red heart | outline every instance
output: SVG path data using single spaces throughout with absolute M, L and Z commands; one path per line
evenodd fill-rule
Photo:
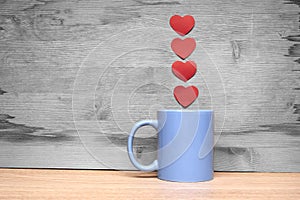
M 184 107 L 185 108 L 192 104 L 198 96 L 199 92 L 197 88 L 194 86 L 190 86 L 186 88 L 183 86 L 177 86 L 174 90 L 174 96 L 178 103 Z
M 184 63 L 180 61 L 177 61 L 172 64 L 172 71 L 176 77 L 177 77 L 181 80 L 185 82 L 191 79 L 195 74 L 197 70 L 197 64 L 192 61 L 188 61 L 185 63 Z
M 170 25 L 173 29 L 176 32 L 180 35 L 183 36 L 188 34 L 193 28 L 195 24 L 195 21 L 193 17 L 189 15 L 182 17 L 178 15 L 175 15 L 170 18 Z
M 183 40 L 179 39 L 181 38 L 177 38 L 172 41 L 171 46 L 172 50 L 182 59 L 185 59 L 195 50 L 196 46 L 196 41 L 192 38 L 187 38 Z

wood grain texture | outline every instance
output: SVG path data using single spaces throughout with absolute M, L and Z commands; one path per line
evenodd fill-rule
M 99 199 L 103 200 L 110 199 L 141 199 L 145 198 L 150 199 L 220 199 L 224 200 L 228 199 L 232 200 L 239 199 L 278 199 L 292 200 L 300 198 L 300 173 L 215 173 L 214 179 L 208 182 L 190 183 L 184 183 L 168 182 L 157 179 L 155 173 L 130 172 L 128 171 L 96 171 L 64 170 L 22 170 L 0 169 L 0 176 L 1 180 L 0 187 L 0 198 L 4 200 L 9 199 Z
M 88 1 L 66 0 L 61 1 L 16 0 L 0 2 L 0 167 L 96 168 L 133 169 L 126 155 L 127 135 L 134 122 L 143 119 L 155 118 L 155 111 L 163 108 L 180 109 L 172 95 L 172 91 L 175 86 L 182 83 L 171 74 L 171 64 L 177 59 L 170 47 L 171 40 L 177 36 L 168 25 L 169 18 L 174 14 L 192 14 L 196 20 L 196 26 L 189 36 L 197 39 L 197 49 L 189 58 L 197 63 L 199 71 L 189 83 L 197 86 L 200 91 L 200 98 L 189 109 L 214 109 L 216 113 L 215 171 L 300 171 L 300 121 L 300 76 L 299 61 L 300 57 L 299 20 L 299 1 L 252 0 L 228 1 L 215 0 L 211 1 L 183 0 L 174 1 L 168 0 Z M 138 133 L 135 142 L 136 157 L 143 163 L 148 163 L 156 157 L 156 136 L 152 128 L 145 128 Z

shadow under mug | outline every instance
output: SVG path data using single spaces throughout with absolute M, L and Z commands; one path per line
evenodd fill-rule
M 158 178 L 164 180 L 180 182 L 192 182 L 207 181 L 213 179 L 213 146 L 214 118 L 212 110 L 196 110 L 192 111 L 188 110 L 162 110 L 157 112 L 157 120 L 144 120 L 136 123 L 129 134 L 128 141 L 128 155 L 133 165 L 138 169 L 144 171 L 151 171 L 158 170 Z M 149 165 L 143 165 L 138 162 L 134 156 L 133 151 L 133 140 L 135 134 L 139 128 L 146 125 L 150 125 L 156 129 L 158 133 L 158 141 L 157 160 L 155 160 Z

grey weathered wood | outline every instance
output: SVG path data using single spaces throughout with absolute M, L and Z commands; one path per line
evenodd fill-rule
M 189 109 L 212 108 L 216 111 L 217 144 L 215 150 L 215 170 L 224 171 L 299 171 L 300 131 L 300 102 L 299 61 L 300 57 L 299 20 L 299 1 L 256 0 L 252 1 L 202 1 L 194 0 L 162 1 L 139 0 L 117 1 L 106 0 L 96 1 L 51 1 L 28 0 L 7 1 L 0 1 L 0 167 L 96 168 L 132 169 L 126 154 L 127 135 L 134 122 L 146 118 L 155 118 L 155 111 L 163 107 L 180 109 L 172 96 L 172 90 L 176 85 L 183 84 L 170 73 L 171 64 L 177 59 L 169 46 L 172 39 L 178 37 L 168 25 L 168 18 L 176 13 L 193 15 L 197 23 L 195 29 L 188 35 L 197 39 L 197 48 L 190 58 L 198 64 L 198 74 L 188 83 L 196 85 L 200 90 L 199 100 Z M 135 151 L 139 160 L 146 163 L 155 158 L 156 136 L 152 128 L 146 128 L 138 133 L 138 137 L 135 141 Z

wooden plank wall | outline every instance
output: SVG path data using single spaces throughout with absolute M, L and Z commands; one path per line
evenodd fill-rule
M 180 109 L 172 97 L 172 89 L 181 82 L 171 74 L 171 64 L 177 59 L 170 49 L 170 41 L 177 36 L 169 27 L 168 20 L 174 14 L 190 14 L 195 17 L 197 24 L 190 36 L 197 40 L 197 49 L 190 58 L 198 64 L 199 73 L 190 81 L 200 89 L 200 96 L 198 101 L 188 109 L 214 109 L 216 113 L 215 171 L 272 171 L 289 172 L 300 171 L 300 70 L 299 1 L 275 0 L 232 1 L 210 0 L 128 0 L 124 1 L 110 0 L 91 1 L 67 0 L 0 0 L 0 167 L 119 169 L 133 169 L 126 154 L 127 135 L 134 122 L 143 119 L 155 118 L 156 110 L 165 108 Z M 141 162 L 148 163 L 155 158 L 156 136 L 152 128 L 142 128 L 135 141 L 135 154 Z

